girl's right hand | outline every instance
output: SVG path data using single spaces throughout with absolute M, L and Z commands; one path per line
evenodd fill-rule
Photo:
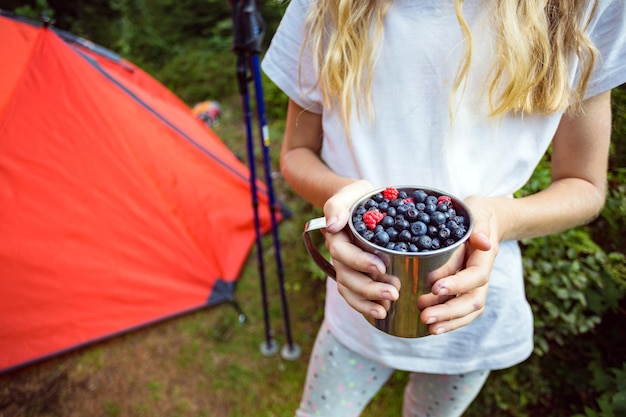
M 353 244 L 350 238 L 350 233 L 346 228 L 350 215 L 350 209 L 356 200 L 375 188 L 366 180 L 358 180 L 342 188 L 326 202 L 323 209 L 326 220 L 326 245 L 333 260 L 339 292 L 352 307 L 361 313 L 379 319 L 385 318 L 390 305 L 390 301 L 398 299 L 400 283 L 398 278 L 385 274 L 386 268 L 383 262 L 378 256 L 364 251 Z

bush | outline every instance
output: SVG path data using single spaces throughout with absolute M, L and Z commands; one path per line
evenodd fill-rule
M 599 219 L 590 226 L 575 228 L 559 234 L 522 241 L 527 295 L 535 316 L 535 354 L 523 364 L 506 370 L 493 372 L 481 395 L 468 411 L 468 416 L 490 415 L 523 417 L 537 415 L 556 417 L 612 417 L 624 414 L 626 399 L 626 336 L 623 331 L 624 309 L 626 302 L 626 264 L 623 245 L 614 243 L 623 240 L 626 188 L 624 178 L 624 168 L 612 165 L 609 175 L 609 188 L 606 205 Z M 530 194 L 546 187 L 550 182 L 549 154 L 517 196 Z M 624 137 L 614 133 L 613 152 L 624 145 Z M 616 114 L 616 133 L 623 131 L 624 113 Z

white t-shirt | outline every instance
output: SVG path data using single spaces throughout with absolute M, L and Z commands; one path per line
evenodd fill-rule
M 262 62 L 263 70 L 286 94 L 303 108 L 322 115 L 324 138 L 321 156 L 325 163 L 339 175 L 365 179 L 378 187 L 402 184 L 413 184 L 445 190 L 461 198 L 474 194 L 486 196 L 510 196 L 527 182 L 549 145 L 560 121 L 561 114 L 512 116 L 495 119 L 488 117 L 488 103 L 483 88 L 493 61 L 494 47 L 493 31 L 489 27 L 490 13 L 484 0 L 466 0 L 462 10 L 472 32 L 474 48 L 471 67 L 463 93 L 457 97 L 453 123 L 449 119 L 451 87 L 463 49 L 463 37 L 454 11 L 453 0 L 395 0 L 387 13 L 380 57 L 374 70 L 371 95 L 376 119 L 372 123 L 362 111 L 360 122 L 355 113 L 351 118 L 351 148 L 348 144 L 339 114 L 323 108 L 320 92 L 314 88 L 315 74 L 308 48 L 302 55 L 302 70 L 299 76 L 299 58 L 304 36 L 304 19 L 310 0 L 292 0 Z M 446 334 L 415 339 L 396 338 L 375 329 L 339 295 L 334 280 L 328 280 L 325 316 L 335 337 L 352 350 L 397 369 L 438 373 L 460 373 L 480 369 L 503 369 L 525 360 L 533 350 L 533 316 L 525 296 L 520 251 L 516 241 L 502 242 L 490 280 L 487 302 L 483 315 L 469 325 Z M 588 30 L 601 54 L 587 91 L 588 98 L 626 82 L 626 7 L 623 0 L 602 0 Z M 569 71 L 573 79 L 578 75 L 577 63 L 573 63 Z

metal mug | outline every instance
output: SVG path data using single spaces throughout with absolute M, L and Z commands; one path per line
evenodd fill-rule
M 429 335 L 428 325 L 421 322 L 418 306 L 418 299 L 423 295 L 431 293 L 432 281 L 439 271 L 445 271 L 444 276 L 457 271 L 449 269 L 448 262 L 452 262 L 452 255 L 465 244 L 473 229 L 474 221 L 472 214 L 466 204 L 461 200 L 445 192 L 428 187 L 410 186 L 394 187 L 401 191 L 410 191 L 421 189 L 432 195 L 438 196 L 445 195 L 450 197 L 456 213 L 465 216 L 467 223 L 467 231 L 463 237 L 452 245 L 435 250 L 416 252 L 402 252 L 386 249 L 372 243 L 363 238 L 355 229 L 352 221 L 354 210 L 375 194 L 382 192 L 384 188 L 370 192 L 356 201 L 350 211 L 351 215 L 347 227 L 353 243 L 365 251 L 375 254 L 382 259 L 386 267 L 386 274 L 395 276 L 399 278 L 401 285 L 398 299 L 392 302 L 385 318 L 377 319 L 368 315 L 364 315 L 368 322 L 380 330 L 394 336 L 406 338 L 417 338 Z M 316 264 L 331 278 L 336 279 L 336 272 L 334 267 L 320 252 L 311 239 L 310 232 L 325 228 L 326 223 L 324 216 L 310 220 L 306 223 L 302 237 L 307 251 Z

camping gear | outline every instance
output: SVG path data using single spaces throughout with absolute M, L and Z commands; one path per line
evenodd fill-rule
M 181 314 L 225 302 L 237 305 L 233 294 L 240 271 L 258 233 L 268 233 L 271 227 L 266 185 L 254 180 L 256 217 L 250 203 L 250 171 L 202 121 L 198 120 L 181 100 L 138 67 L 103 48 L 47 25 L 19 18 L 8 12 L 0 12 L 0 181 L 0 372 L 20 367 L 66 351 Z
M 265 24 L 259 11 L 258 5 L 255 0 L 231 0 L 234 28 L 233 51 L 237 56 L 236 70 L 240 94 L 242 101 L 242 109 L 247 142 L 247 150 L 250 172 L 253 205 L 255 209 L 255 226 L 257 223 L 258 208 L 255 189 L 256 173 L 254 147 L 254 137 L 252 131 L 252 119 L 248 84 L 252 81 L 255 91 L 258 129 L 264 164 L 265 178 L 270 201 L 269 205 L 274 249 L 286 338 L 287 342 L 281 351 L 281 356 L 288 360 L 295 360 L 300 356 L 301 350 L 299 346 L 293 342 L 284 282 L 284 276 L 278 232 L 278 218 L 276 212 L 276 200 L 274 194 L 270 163 L 269 147 L 270 143 L 269 131 L 266 122 L 259 56 L 265 29 Z M 265 272 L 259 228 L 256 226 L 257 234 L 256 246 L 259 272 L 265 316 L 266 339 L 260 348 L 261 352 L 267 356 L 275 354 L 279 348 L 273 337 L 267 309 L 267 304 Z
M 392 301 L 385 319 L 376 319 L 368 315 L 364 315 L 368 322 L 380 330 L 395 336 L 407 338 L 416 338 L 430 335 L 428 326 L 420 321 L 419 298 L 424 295 L 431 293 L 431 283 L 438 278 L 454 273 L 457 269 L 450 265 L 455 260 L 452 256 L 467 240 L 472 231 L 474 222 L 472 214 L 466 204 L 461 200 L 442 191 L 420 186 L 399 186 L 397 190 L 412 190 L 421 189 L 432 195 L 440 196 L 445 195 L 451 198 L 452 205 L 458 214 L 469 220 L 467 230 L 464 236 L 451 245 L 429 251 L 417 252 L 401 252 L 384 248 L 369 241 L 356 231 L 351 215 L 348 224 L 352 242 L 364 250 L 377 255 L 382 259 L 386 267 L 386 274 L 398 277 L 401 283 L 398 300 Z M 303 235 L 304 244 L 315 263 L 331 278 L 336 279 L 336 270 L 321 254 L 311 239 L 310 232 L 325 228 L 325 219 L 321 217 L 310 220 L 306 223 Z M 361 206 L 375 194 L 382 193 L 385 188 L 377 190 L 366 194 L 353 205 L 350 212 L 354 213 L 357 207 Z
M 216 127 L 219 123 L 219 117 L 221 113 L 221 109 L 217 101 L 204 101 L 196 104 L 192 109 L 192 113 L 201 120 L 209 127 Z

